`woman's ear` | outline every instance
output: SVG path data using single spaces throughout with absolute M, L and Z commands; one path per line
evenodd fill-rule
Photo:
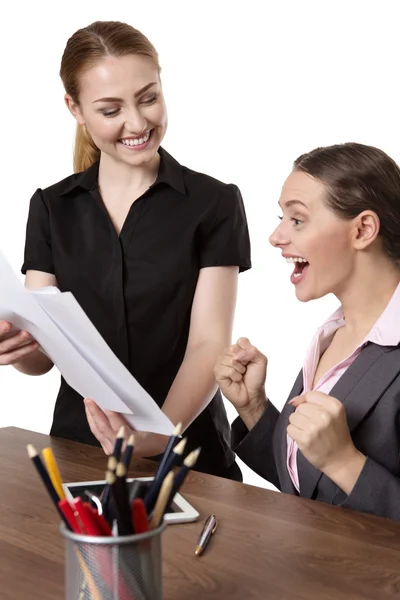
M 353 247 L 358 250 L 363 250 L 373 243 L 379 234 L 380 226 L 380 220 L 376 213 L 372 211 L 363 211 L 354 219 L 353 238 Z
M 72 98 L 69 94 L 65 94 L 64 99 L 67 106 L 67 107 L 71 113 L 78 123 L 80 125 L 84 125 L 85 121 L 82 114 L 79 106 Z

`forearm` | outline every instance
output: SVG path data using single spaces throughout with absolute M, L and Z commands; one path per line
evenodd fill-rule
M 238 414 L 246 426 L 249 431 L 256 425 L 263 415 L 267 405 L 268 401 L 264 388 L 260 393 L 248 406 L 238 410 Z
M 26 357 L 13 365 L 15 369 L 24 374 L 33 376 L 37 375 L 42 375 L 50 371 L 53 366 L 52 361 L 39 349 L 30 354 Z
M 337 463 L 332 463 L 323 469 L 324 474 L 328 476 L 334 483 L 344 491 L 346 495 L 350 495 L 358 479 L 366 461 L 366 457 L 360 452 L 355 447 L 350 456 L 343 458 Z
M 204 342 L 188 350 L 162 407 L 163 411 L 174 425 L 181 423 L 184 431 L 205 408 L 214 396 L 217 389 L 217 385 L 213 373 L 213 368 L 223 345 L 215 342 Z M 156 434 L 138 432 L 137 439 L 137 445 L 135 439 L 135 454 L 139 456 L 154 456 L 163 452 L 168 441 L 169 437 Z
M 273 441 L 275 429 L 279 419 L 280 413 L 270 401 L 267 401 L 261 416 L 257 422 L 250 431 L 241 418 L 236 419 L 232 424 L 232 449 L 247 465 L 259 475 L 280 489 L 280 483 L 276 468 L 273 447 Z

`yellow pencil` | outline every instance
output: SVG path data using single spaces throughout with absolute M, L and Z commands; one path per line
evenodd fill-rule
M 174 479 L 174 474 L 171 470 L 166 476 L 162 484 L 154 509 L 152 517 L 150 523 L 150 528 L 153 529 L 159 526 L 163 518 L 167 505 L 173 485 Z
M 96 585 L 94 578 L 91 573 L 84 559 L 79 550 L 76 547 L 75 550 L 80 566 L 85 578 L 85 580 L 88 585 L 93 600 L 102 600 L 101 595 Z
M 42 453 L 44 462 L 48 472 L 49 476 L 54 487 L 60 499 L 65 499 L 65 494 L 63 489 L 62 480 L 59 471 L 52 449 L 50 447 L 43 449 Z

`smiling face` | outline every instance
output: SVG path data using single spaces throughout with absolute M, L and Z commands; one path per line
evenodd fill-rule
M 289 262 L 294 262 L 295 267 L 290 279 L 295 286 L 297 298 L 304 302 L 325 296 L 328 292 L 339 296 L 354 274 L 357 258 L 357 241 L 359 233 L 359 225 L 362 221 L 362 217 L 353 220 L 340 218 L 330 210 L 324 200 L 326 192 L 324 185 L 312 177 L 300 171 L 293 171 L 285 181 L 279 201 L 283 214 L 279 225 L 270 237 L 270 244 L 282 250 L 282 255 Z
M 80 84 L 79 105 L 74 102 L 70 96 L 66 95 L 66 103 L 79 124 L 85 125 L 98 149 L 118 161 L 134 166 L 143 165 L 153 160 L 165 134 L 167 126 L 167 114 L 157 67 L 152 60 L 146 57 L 132 54 L 120 57 L 107 56 L 81 75 Z

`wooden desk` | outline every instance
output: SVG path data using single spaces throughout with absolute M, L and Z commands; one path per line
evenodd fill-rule
M 357 513 L 198 473 L 191 473 L 182 492 L 201 513 L 201 522 L 168 526 L 163 538 L 164 599 L 169 600 L 265 600 L 383 600 L 387 598 L 400 598 L 400 523 Z M 64 547 L 58 528 L 58 517 L 27 455 L 26 444 L 33 443 L 39 451 L 51 442 L 64 481 L 95 480 L 103 477 L 106 461 L 103 452 L 99 449 L 15 428 L 0 429 L 0 600 L 64 600 Z M 219 521 L 219 529 L 201 558 L 194 557 L 194 547 L 204 520 L 210 513 L 215 513 Z M 151 461 L 133 460 L 131 474 L 139 476 L 151 474 L 153 470 Z

